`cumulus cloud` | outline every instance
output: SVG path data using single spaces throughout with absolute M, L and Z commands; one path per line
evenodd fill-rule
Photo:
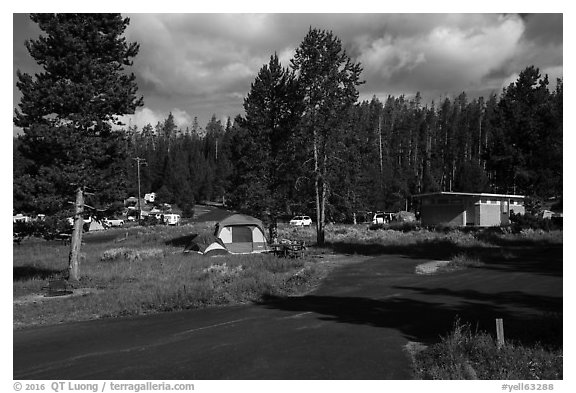
M 144 85 L 144 91 L 167 96 L 184 96 L 201 98 L 216 93 L 249 88 L 250 81 L 269 55 L 259 51 L 257 38 L 266 36 L 262 30 L 267 28 L 267 17 L 258 15 L 238 17 L 233 15 L 220 14 L 207 16 L 171 14 L 153 15 L 146 14 L 133 17 L 128 31 L 129 38 L 141 43 L 141 50 L 135 63 L 135 67 Z
M 497 92 L 512 77 L 530 65 L 538 66 L 544 75 L 549 70 L 551 82 L 563 74 L 562 14 L 507 15 L 485 14 L 278 14 L 134 14 L 126 31 L 126 40 L 140 43 L 140 51 L 130 71 L 136 74 L 139 91 L 144 97 L 146 107 L 138 110 L 132 121 L 139 126 L 164 120 L 170 111 L 184 123 L 196 115 L 204 125 L 214 113 L 219 118 L 243 113 L 242 102 L 262 65 L 267 64 L 271 55 L 276 52 L 283 66 L 288 67 L 296 49 L 311 27 L 332 31 L 341 41 L 346 52 L 363 66 L 362 79 L 367 82 L 359 87 L 361 97 L 412 94 L 420 91 L 425 99 L 466 91 L 470 96 Z M 31 69 L 16 50 L 14 68 Z M 15 30 L 14 42 L 23 42 L 24 37 Z M 15 103 L 19 96 L 15 90 Z
M 367 82 L 374 90 L 385 89 L 396 91 L 404 89 L 406 93 L 413 93 L 417 90 L 422 91 L 451 91 L 475 89 L 486 83 L 486 76 L 494 69 L 500 67 L 514 57 L 525 27 L 520 18 L 513 16 L 508 17 L 494 16 L 490 18 L 484 18 L 482 25 L 464 25 L 461 18 L 456 18 L 452 21 L 448 20 L 442 25 L 431 26 L 429 31 L 420 31 L 409 36 L 396 36 L 390 31 L 378 38 L 371 41 L 364 39 L 361 43 L 359 59 L 364 66 Z
M 123 124 L 137 127 L 140 129 L 149 124 L 154 127 L 159 123 L 163 123 L 171 112 L 173 116 L 175 124 L 180 128 L 184 129 L 192 125 L 192 117 L 184 110 L 178 108 L 174 108 L 167 112 L 158 111 L 147 107 L 143 107 L 136 110 L 133 115 L 125 115 L 120 118 Z

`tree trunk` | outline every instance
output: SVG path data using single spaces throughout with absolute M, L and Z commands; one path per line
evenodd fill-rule
M 380 114 L 379 119 L 378 125 L 379 141 L 379 149 L 380 169 L 380 177 L 382 177 L 383 171 L 383 158 L 382 139 L 382 134 L 381 123 L 382 117 Z
M 278 233 L 277 222 L 277 218 L 276 214 L 272 214 L 271 216 L 270 214 L 269 234 L 271 244 L 272 243 L 278 243 Z
M 84 205 L 83 190 L 79 187 L 76 192 L 75 212 L 74 219 L 74 226 L 71 241 L 71 248 L 69 256 L 69 272 L 68 281 L 78 281 L 79 277 L 79 262 L 82 237 L 82 233 L 84 221 L 83 217 Z
M 318 245 L 323 246 L 325 242 L 325 212 L 326 190 L 326 186 L 324 181 L 325 177 L 325 172 L 324 172 L 321 179 L 320 200 L 320 216 L 322 227 L 321 226 L 321 231 L 319 235 L 319 240 Z
M 318 246 L 324 246 L 324 197 L 325 195 L 322 174 L 319 159 L 319 147 L 318 132 L 315 127 L 314 132 L 314 139 L 313 143 L 314 153 L 315 177 L 316 210 L 317 242 Z
M 317 246 L 323 246 L 325 241 L 324 228 L 324 201 L 322 196 L 323 194 L 323 187 L 322 180 L 319 173 L 316 178 L 316 194 L 317 226 Z

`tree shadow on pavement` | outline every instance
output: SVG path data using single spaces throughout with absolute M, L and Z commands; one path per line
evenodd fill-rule
M 520 243 L 506 243 L 508 246 L 467 246 L 459 245 L 449 240 L 441 239 L 434 239 L 413 244 L 403 245 L 371 243 L 337 242 L 326 242 L 326 247 L 331 249 L 338 253 L 349 254 L 355 254 L 371 256 L 382 255 L 401 255 L 416 259 L 441 260 L 449 260 L 454 256 L 463 254 L 480 260 L 485 265 L 481 268 L 511 271 L 520 271 L 555 276 L 563 276 L 563 248 L 561 244 L 551 244 L 545 241 L 541 242 L 535 241 Z
M 398 330 L 409 340 L 427 343 L 434 343 L 451 331 L 456 320 L 467 323 L 481 331 L 485 331 L 495 336 L 495 318 L 501 318 L 505 321 L 506 338 L 526 344 L 534 344 L 538 342 L 545 345 L 557 347 L 562 345 L 562 317 L 557 314 L 546 315 L 537 308 L 534 313 L 518 312 L 515 306 L 531 304 L 542 306 L 542 310 L 552 311 L 557 309 L 561 310 L 561 298 L 558 306 L 558 299 L 535 296 L 525 299 L 518 293 L 502 293 L 490 298 L 498 301 L 488 302 L 482 294 L 474 291 L 452 292 L 438 291 L 423 292 L 427 301 L 408 297 L 397 297 L 386 299 L 375 299 L 359 297 L 306 296 L 298 297 L 286 297 L 268 296 L 259 304 L 264 307 L 299 312 L 311 312 L 319 314 L 318 319 L 350 324 L 362 324 Z M 456 297 L 457 301 L 446 302 L 446 295 Z M 417 292 L 417 288 L 410 288 Z

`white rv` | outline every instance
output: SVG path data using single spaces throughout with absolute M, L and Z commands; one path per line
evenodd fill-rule
M 164 223 L 167 225 L 179 225 L 180 223 L 180 215 L 176 214 L 164 214 Z

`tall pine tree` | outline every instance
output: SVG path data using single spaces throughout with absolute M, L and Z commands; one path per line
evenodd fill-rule
M 360 75 L 362 70 L 359 64 L 353 63 L 342 47 L 341 41 L 331 32 L 311 28 L 297 49 L 291 64 L 302 92 L 304 109 L 301 124 L 311 144 L 311 153 L 314 165 L 312 171 L 314 182 L 316 209 L 317 243 L 323 245 L 324 239 L 325 209 L 330 187 L 329 177 L 332 173 L 332 161 L 336 154 L 335 147 L 342 132 L 349 109 L 358 99 L 357 86 L 361 84 Z
M 122 175 L 125 150 L 121 134 L 112 131 L 111 123 L 118 123 L 119 116 L 132 113 L 142 104 L 142 99 L 136 96 L 137 87 L 134 75 L 126 72 L 125 67 L 132 65 L 132 58 L 138 54 L 139 46 L 135 43 L 128 43 L 122 36 L 130 21 L 118 14 L 31 14 L 31 18 L 44 33 L 38 39 L 26 41 L 26 46 L 30 54 L 44 70 L 34 76 L 17 71 L 17 86 L 23 94 L 14 118 L 15 125 L 23 128 L 24 132 L 21 143 L 21 153 L 33 162 L 27 169 L 39 201 L 45 200 L 48 195 L 57 196 L 59 200 L 51 205 L 45 206 L 53 211 L 64 203 L 75 189 L 76 197 L 75 224 L 69 263 L 70 280 L 78 279 L 78 258 L 81 241 L 82 214 L 84 207 L 84 189 L 89 186 L 103 202 L 110 201 L 118 197 L 115 191 L 125 189 L 125 179 Z M 42 187 L 47 178 L 53 184 L 52 188 Z
M 295 150 L 295 130 L 301 114 L 301 102 L 293 74 L 282 67 L 275 53 L 270 59 L 269 63 L 261 68 L 244 102 L 245 118 L 241 119 L 240 124 L 245 131 L 243 138 L 238 147 L 240 160 L 235 176 L 241 183 L 235 187 L 236 198 L 242 197 L 246 209 L 258 215 L 265 211 L 269 214 L 271 238 L 276 232 L 276 220 L 279 213 L 285 211 L 293 192 L 297 174 Z

